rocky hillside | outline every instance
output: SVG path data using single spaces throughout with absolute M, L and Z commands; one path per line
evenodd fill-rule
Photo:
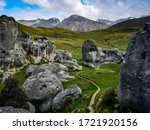
M 21 24 L 28 26 L 35 27 L 39 27 L 52 28 L 59 24 L 60 22 L 61 21 L 57 18 L 51 18 L 47 20 L 45 19 L 30 20 L 19 20 L 18 22 Z
M 65 19 L 58 25 L 57 26 L 57 27 L 67 29 L 74 31 L 86 32 L 100 29 L 103 29 L 107 27 L 107 24 L 102 22 L 97 22 L 86 18 L 78 15 L 73 15 Z
M 119 28 L 124 28 L 137 27 L 143 27 L 145 24 L 146 23 L 150 22 L 150 16 L 146 16 L 146 17 L 137 18 L 133 19 L 125 20 L 127 21 L 119 22 L 119 23 L 114 25 L 108 28 L 114 29 Z

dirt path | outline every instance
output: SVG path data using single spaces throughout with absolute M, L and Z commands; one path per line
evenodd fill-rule
M 94 82 L 84 77 L 80 76 L 79 77 L 79 73 L 80 72 L 76 73 L 76 77 L 80 78 L 81 79 L 89 82 L 93 84 L 97 89 L 93 95 L 92 94 L 91 100 L 89 104 L 88 108 L 90 111 L 90 113 L 94 113 L 94 109 L 95 99 L 97 95 L 100 91 L 100 87 Z

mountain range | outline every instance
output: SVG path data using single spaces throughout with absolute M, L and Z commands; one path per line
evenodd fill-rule
M 121 28 L 128 27 L 132 27 L 143 26 L 146 22 L 150 22 L 150 16 L 147 16 L 139 18 L 134 18 L 130 17 L 122 19 L 119 19 L 114 21 L 102 19 L 99 19 L 95 21 L 84 17 L 82 16 L 76 15 L 72 15 L 68 17 L 61 21 L 57 18 L 51 18 L 47 20 L 45 19 L 27 20 L 19 20 L 18 22 L 24 25 L 32 27 L 38 27 L 53 28 L 58 27 L 56 28 L 61 28 L 70 30 L 74 31 L 85 32 L 97 30 L 109 28 L 117 28 L 117 27 Z
M 117 24 L 110 26 L 109 28 L 113 29 L 118 28 L 124 28 L 137 27 L 143 27 L 145 24 L 150 22 L 150 16 L 145 16 L 143 17 L 131 19 L 124 21 L 121 22 Z

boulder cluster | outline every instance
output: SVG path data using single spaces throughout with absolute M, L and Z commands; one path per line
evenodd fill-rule
M 0 17 L 0 70 L 3 71 L 11 71 L 13 72 L 20 69 L 26 65 L 29 64 L 37 64 L 41 62 L 42 58 L 45 58 L 50 61 L 51 59 L 51 54 L 55 51 L 56 47 L 54 43 L 50 41 L 45 37 L 38 37 L 34 39 L 31 38 L 27 32 L 21 31 L 18 30 L 18 25 L 14 19 L 10 17 L 4 15 Z
M 134 34 L 130 41 L 125 57 L 125 61 L 123 65 L 122 63 L 121 70 L 121 78 L 120 82 L 118 95 L 119 95 L 120 102 L 122 106 L 129 109 L 134 112 L 150 112 L 150 24 L 146 24 L 143 30 Z
M 83 43 L 82 48 L 82 60 L 84 65 L 88 65 L 87 66 L 96 68 L 102 65 L 103 64 L 110 63 L 114 63 L 118 64 L 123 62 L 124 60 L 123 54 L 120 50 L 116 48 L 112 49 L 105 49 L 97 47 L 95 41 L 91 40 L 87 40 Z
M 46 64 L 38 66 L 34 66 L 32 65 L 28 67 L 26 74 L 26 80 L 22 87 L 23 91 L 24 91 L 28 98 L 29 102 L 33 103 L 34 106 L 36 106 L 36 112 L 43 112 L 54 111 L 52 112 L 58 111 L 63 109 L 65 105 L 68 98 L 72 98 L 72 100 L 74 100 L 78 98 L 81 94 L 82 92 L 80 88 L 76 85 L 72 85 L 70 86 L 66 89 L 63 88 L 63 86 L 62 82 L 69 78 L 73 78 L 67 73 L 68 69 L 67 67 L 61 64 L 55 63 L 49 63 L 51 64 Z
M 78 65 L 77 61 L 76 60 L 72 58 L 72 54 L 68 52 L 62 50 L 61 52 L 60 50 L 59 54 L 58 52 L 54 58 L 54 61 L 57 62 L 58 62 L 66 66 L 71 69 L 79 71 L 80 70 L 82 70 L 82 67 Z
M 4 88 L 3 93 L 0 98 L 0 112 L 30 112 L 56 112 L 62 110 L 65 106 L 69 99 L 74 100 L 78 98 L 81 95 L 82 91 L 76 84 L 70 86 L 64 89 L 63 82 L 70 78 L 76 78 L 69 75 L 68 72 L 68 68 L 75 70 L 81 70 L 80 66 L 77 63 L 72 57 L 71 53 L 63 51 L 59 52 L 60 53 L 55 54 L 56 46 L 54 42 L 49 41 L 47 37 L 44 36 L 40 37 L 31 38 L 29 34 L 25 31 L 21 31 L 18 29 L 18 25 L 14 19 L 10 17 L 4 15 L 0 17 L 0 78 L 4 84 L 10 78 L 13 73 L 27 65 L 28 65 L 25 75 L 26 80 L 21 88 L 23 92 L 27 97 L 27 101 L 25 104 L 30 108 L 25 110 L 25 107 L 20 107 L 20 106 L 16 108 L 15 104 L 17 104 L 18 98 L 15 98 L 12 91 L 22 92 L 19 90 L 18 91 L 16 85 L 14 85 L 15 89 L 14 91 L 9 86 L 10 90 L 6 95 L 5 92 L 7 89 Z M 6 101 L 1 102 L 4 95 L 9 101 L 9 103 L 4 102 Z M 48 64 L 44 64 L 40 65 L 43 60 L 50 62 Z M 13 95 L 13 99 L 6 97 L 9 96 L 9 92 Z M 11 106 L 8 104 L 14 104 Z M 7 85 L 10 86 L 12 85 Z

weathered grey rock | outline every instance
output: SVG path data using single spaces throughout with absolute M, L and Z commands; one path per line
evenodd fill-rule
M 19 47 L 15 49 L 11 56 L 11 59 L 13 59 L 12 65 L 16 67 L 20 67 L 26 65 L 27 64 L 26 59 L 26 55 L 25 57 L 26 54 L 24 50 L 20 47 L 19 49 Z
M 39 66 L 37 65 L 29 65 L 26 71 L 26 77 L 25 75 L 26 78 L 30 76 L 34 70 Z
M 83 64 L 93 67 L 96 66 L 96 62 L 98 64 L 100 60 L 100 55 L 97 47 L 95 41 L 91 40 L 88 40 L 84 42 L 82 46 L 82 56 Z
M 42 112 L 48 112 L 52 111 L 52 103 L 53 97 L 51 97 L 46 100 L 40 103 L 39 107 L 39 111 Z
M 56 48 L 56 46 L 54 42 L 48 41 L 47 45 L 46 43 L 47 47 L 46 46 L 47 50 L 47 55 L 50 56 L 51 56 L 52 53 L 55 52 Z
M 56 55 L 54 59 L 55 62 L 57 62 L 61 63 L 62 60 L 68 60 L 72 61 L 73 59 L 72 58 L 72 54 L 68 52 L 61 50 L 63 51 L 61 51 L 57 54 Z
M 5 107 L 0 107 L 0 113 L 32 113 L 30 111 L 20 108 L 16 108 L 9 106 L 3 106 Z
M 20 67 L 26 64 L 26 60 L 25 53 L 21 46 L 19 44 L 17 40 L 18 30 L 17 24 L 15 20 L 13 18 L 9 17 L 3 15 L 3 16 L 0 17 L 0 64 L 0 69 L 3 70 L 7 71 L 11 68 L 16 67 Z
M 45 37 L 39 37 L 35 38 L 33 41 L 29 41 L 31 42 L 30 44 L 24 43 L 23 44 L 23 48 L 29 52 L 30 52 L 29 55 L 29 60 L 32 64 L 36 64 L 40 63 L 40 62 L 42 58 L 46 58 L 46 59 L 50 60 L 50 58 L 53 52 L 55 52 L 56 46 L 54 42 L 48 41 L 49 40 Z
M 78 65 L 76 61 L 68 60 L 62 60 L 61 63 L 62 64 L 68 68 L 79 71 L 82 70 L 82 67 Z
M 17 38 L 18 41 L 24 42 L 28 42 L 30 38 L 29 34 L 27 32 L 23 31 L 19 31 Z
M 28 103 L 29 107 L 29 111 L 32 113 L 35 113 L 35 106 L 29 102 Z
M 132 37 L 128 47 L 127 50 L 125 57 L 125 62 L 121 67 L 121 76 L 119 88 L 119 97 L 121 105 L 125 107 L 129 108 L 135 112 L 150 112 L 150 34 L 148 31 L 144 31 L 142 32 L 138 32 Z
M 34 76 L 32 75 L 37 75 L 37 74 L 46 70 L 51 71 L 51 73 L 56 75 L 60 81 L 66 81 L 66 79 L 71 78 L 75 78 L 71 76 L 69 76 L 68 72 L 67 74 L 68 68 L 67 67 L 61 64 L 57 63 L 51 63 L 49 64 L 44 64 L 39 66 L 33 71 L 31 75 Z
M 58 62 L 62 64 L 68 68 L 70 69 L 77 70 L 82 70 L 82 67 L 78 65 L 78 64 L 76 60 L 72 58 L 72 54 L 66 51 L 62 51 L 64 50 L 60 51 L 59 54 L 58 52 L 54 58 L 54 61 L 57 62 Z
M 10 76 L 11 78 L 11 73 L 7 72 L 4 72 L 2 76 L 2 83 L 4 83 Z
M 106 61 L 111 62 L 118 64 L 122 64 L 120 63 L 124 62 L 124 58 L 122 53 L 119 49 L 115 48 L 111 49 L 106 50 L 105 56 L 106 56 L 104 60 L 105 63 L 105 61 L 108 62 Z
M 111 63 L 109 62 L 114 63 L 122 63 L 124 60 L 124 56 L 123 58 L 122 53 L 119 49 L 113 48 L 115 49 L 105 49 L 97 47 L 95 41 L 91 40 L 88 40 L 84 42 L 82 46 L 82 58 L 83 64 L 91 67 L 98 67 L 102 65 L 102 64 Z
M 4 50 L 9 50 L 13 48 L 14 48 L 16 39 L 17 39 L 18 30 L 16 20 L 15 22 L 14 18 L 5 16 L 6 15 L 2 15 L 0 18 L 0 48 L 2 48 Z
M 53 100 L 53 104 L 52 107 L 53 111 L 57 111 L 63 109 L 68 98 L 72 98 L 72 100 L 78 99 L 81 94 L 82 94 L 82 90 L 75 84 L 68 87 L 68 88 L 64 90 L 57 94 Z
M 63 88 L 62 84 L 59 79 L 58 79 L 56 75 L 52 74 L 50 71 L 46 70 L 46 71 L 38 73 L 39 74 L 28 77 L 22 87 L 23 90 L 26 94 L 30 102 L 31 101 L 42 101 L 48 98 L 53 97 L 59 92 L 63 90 Z
M 30 55 L 29 62 L 30 60 L 30 63 L 35 65 L 40 63 L 42 59 L 42 57 L 40 56 L 38 57 Z

